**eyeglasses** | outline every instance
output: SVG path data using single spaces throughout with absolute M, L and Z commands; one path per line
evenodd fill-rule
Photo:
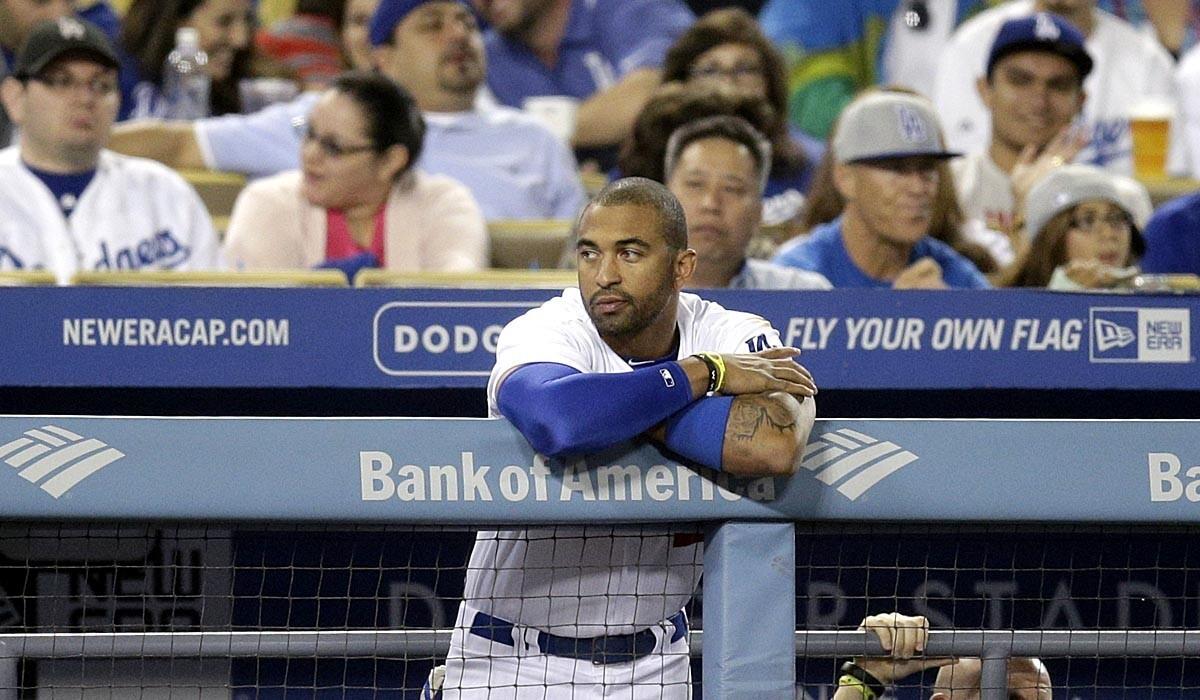
M 118 84 L 115 77 L 96 77 L 89 80 L 76 80 L 63 72 L 43 76 L 34 76 L 29 79 L 44 85 L 53 92 L 60 93 L 66 93 L 73 92 L 80 88 L 84 88 L 89 94 L 101 98 L 105 98 L 116 94 L 118 90 Z
M 329 136 L 318 136 L 310 126 L 305 126 L 302 133 L 302 139 L 304 143 L 315 143 L 323 155 L 332 158 L 336 158 L 361 152 L 376 151 L 375 145 L 370 144 L 355 146 L 349 146 L 338 143 L 335 139 Z
M 710 65 L 700 65 L 693 67 L 689 76 L 694 79 L 707 79 L 726 78 L 735 82 L 747 81 L 753 79 L 760 79 L 764 77 L 761 65 L 753 64 L 737 64 L 728 68 L 714 64 Z
M 1073 228 L 1090 235 L 1098 234 L 1102 224 L 1110 229 L 1128 233 L 1131 229 L 1132 223 L 1129 217 L 1121 212 L 1102 216 L 1098 216 L 1090 214 L 1075 217 L 1071 223 Z

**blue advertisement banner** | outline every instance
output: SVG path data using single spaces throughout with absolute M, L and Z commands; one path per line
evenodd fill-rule
M 0 387 L 266 387 L 421 388 L 485 386 L 499 330 L 513 318 L 558 293 L 552 290 L 123 288 L 16 288 L 0 290 L 0 323 L 6 331 L 0 373 Z M 1198 296 L 1064 294 L 1036 291 L 897 292 L 886 290 L 836 290 L 824 292 L 780 292 L 713 290 L 703 294 L 727 307 L 761 314 L 778 329 L 785 343 L 802 348 L 802 360 L 824 389 L 1200 389 L 1190 326 L 1200 304 Z
M 821 420 L 814 428 L 797 474 L 790 478 L 740 479 L 689 467 L 648 444 L 623 445 L 582 458 L 562 460 L 542 458 L 506 421 L 479 419 L 328 419 L 108 418 L 12 416 L 0 420 L 0 511 L 10 518 L 469 524 L 516 522 L 670 522 L 738 519 L 1116 522 L 1197 522 L 1200 518 L 1200 430 L 1197 421 Z M 953 483 L 954 498 L 929 497 Z

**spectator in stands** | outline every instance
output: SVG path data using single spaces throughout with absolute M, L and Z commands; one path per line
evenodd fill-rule
M 865 271 L 891 259 L 892 269 L 907 257 L 911 267 L 892 281 L 897 288 L 942 284 L 936 268 L 946 266 L 949 286 L 980 287 L 980 272 L 995 272 L 998 267 L 987 249 L 971 240 L 986 236 L 971 230 L 983 224 L 963 217 L 946 159 L 956 154 L 944 152 L 938 125 L 927 101 L 911 92 L 894 89 L 864 92 L 851 106 L 866 102 L 868 108 L 848 107 L 835 129 L 809 194 L 800 227 L 811 234 L 786 243 L 773 261 L 821 271 L 836 286 L 888 286 L 887 278 Z M 844 241 L 843 227 L 848 221 L 851 240 Z M 914 188 L 916 178 L 933 187 Z M 841 129 L 848 126 L 856 131 L 843 137 Z M 887 105 L 894 107 L 890 118 Z
M 688 29 L 668 51 L 663 68 L 663 82 L 724 85 L 754 98 L 766 101 L 771 109 L 770 121 L 761 129 L 769 136 L 772 147 L 772 167 L 765 194 L 766 220 L 773 224 L 794 218 L 803 203 L 813 168 L 809 152 L 818 154 L 823 150 L 820 143 L 797 132 L 791 134 L 787 121 L 787 81 L 782 57 L 763 33 L 753 17 L 740 8 L 725 8 L 708 13 Z
M 250 268 L 307 268 L 315 266 L 341 268 L 351 281 L 359 269 L 381 267 L 391 270 L 473 270 L 488 266 L 485 220 L 467 189 L 446 176 L 429 175 L 412 167 L 421 153 L 425 123 L 409 93 L 380 73 L 349 73 L 341 75 L 319 100 L 310 114 L 302 148 L 302 169 L 262 179 L 247 186 L 235 205 L 226 239 L 225 257 L 232 266 Z
M 1177 137 L 1183 142 L 1182 149 L 1186 152 L 1187 162 L 1183 172 L 1194 178 L 1200 178 L 1200 44 L 1186 53 L 1180 61 L 1174 78 L 1179 110 L 1177 118 L 1173 125 L 1179 133 Z
M 457 0 L 383 0 L 373 17 L 370 32 L 379 71 L 407 88 L 426 117 L 427 132 L 420 167 L 425 172 L 450 176 L 468 187 L 488 219 L 528 219 L 573 218 L 587 201 L 571 152 L 540 123 L 518 111 L 503 107 L 475 107 L 475 100 L 483 80 L 484 66 L 481 35 L 467 6 Z M 257 114 L 201 120 L 184 126 L 157 122 L 130 125 L 118 131 L 114 149 L 158 159 L 176 167 L 217 169 L 261 176 L 298 168 L 302 125 L 317 96 L 307 92 L 289 103 L 268 107 Z
M 837 689 L 831 700 L 860 700 L 873 697 L 882 697 L 887 686 L 910 675 L 935 667 L 940 668 L 928 700 L 978 700 L 981 692 L 982 664 L 978 658 L 940 658 L 923 656 L 928 636 L 928 620 L 921 616 L 908 616 L 897 613 L 874 614 L 863 620 L 859 628 L 877 635 L 888 657 L 857 657 L 842 667 Z M 1006 684 L 1010 700 L 1052 700 L 1052 682 L 1044 665 L 1036 658 L 1017 657 L 1008 659 Z
M 790 122 L 812 138 L 826 140 L 839 113 L 860 90 L 878 84 L 902 85 L 929 96 L 938 55 L 956 25 L 995 0 L 948 0 L 918 3 L 905 0 L 769 0 L 758 16 L 766 34 L 785 53 L 790 79 Z
M 219 266 L 217 238 L 200 197 L 181 177 L 158 163 L 118 155 L 104 149 L 118 110 L 117 54 L 106 36 L 93 25 L 69 16 L 36 25 L 18 54 L 11 74 L 0 86 L 0 97 L 20 131 L 17 145 L 0 151 L 0 266 L 10 269 L 50 269 L 64 284 L 76 271 L 99 269 L 209 269 Z
M 998 260 L 1008 248 L 1008 240 L 1002 233 L 989 230 L 979 219 L 969 219 L 962 211 L 954 187 L 954 176 L 947 161 L 936 162 L 937 174 L 937 187 L 930 215 L 929 230 L 930 238 L 938 240 L 969 261 L 982 273 L 991 275 L 1001 270 Z M 837 220 L 846 209 L 846 198 L 842 195 L 833 173 L 840 166 L 831 147 L 822 158 L 812 182 L 802 215 L 798 224 L 799 234 L 806 234 Z M 914 92 L 898 88 L 887 88 L 883 91 L 912 96 Z M 833 141 L 838 133 L 835 127 Z
M 1083 82 L 1094 65 L 1084 46 L 1084 36 L 1058 15 L 1042 13 L 1033 16 L 1010 19 L 1002 25 L 990 50 L 985 75 L 978 80 L 977 89 L 990 116 L 991 136 L 986 151 L 971 152 L 951 162 L 960 202 L 966 216 L 983 221 L 988 229 L 1008 234 L 997 241 L 992 253 L 1003 266 L 1011 263 L 1027 241 L 1022 240 L 1018 214 L 1029 187 L 1055 167 L 1071 162 L 1086 144 L 1088 135 L 1071 125 L 1084 104 Z
M 257 32 L 254 39 L 256 49 L 269 58 L 284 66 L 298 78 L 307 89 L 325 87 L 344 69 L 342 47 L 339 33 L 344 24 L 343 20 L 347 5 L 346 0 L 297 0 L 293 15 Z
M 238 82 L 250 76 L 251 41 L 255 19 L 251 0 L 133 0 L 124 17 L 121 39 L 122 59 L 122 98 L 121 119 L 163 116 L 166 107 L 162 99 L 164 64 L 176 41 L 176 29 L 190 26 L 198 31 L 200 48 L 208 55 L 207 71 L 211 79 L 210 112 L 214 115 L 241 112 Z
M 1142 262 L 1143 271 L 1149 273 L 1181 273 L 1200 274 L 1200 192 L 1182 196 L 1167 202 L 1158 209 L 1145 228 L 1145 237 L 1147 250 Z
M 0 82 L 9 75 L 17 51 L 22 45 L 33 27 L 40 22 L 71 15 L 74 3 L 64 0 L 0 0 Z M 12 125 L 6 111 L 0 106 L 0 148 L 9 145 L 12 139 Z
M 370 20 L 380 0 L 347 0 L 340 28 L 341 47 L 347 65 L 356 70 L 366 70 L 373 67 L 372 52 L 369 36 Z
M 731 89 L 728 85 L 668 82 L 658 88 L 639 115 L 630 136 L 621 147 L 617 170 L 620 176 L 639 176 L 663 182 L 665 178 L 663 168 L 667 142 L 671 134 L 682 125 L 707 116 L 726 115 L 737 116 L 745 120 L 760 132 L 767 133 L 774 118 L 773 111 L 766 100 Z M 769 225 L 785 223 L 793 216 L 797 205 L 803 203 L 803 196 L 768 197 L 764 195 L 763 206 L 763 221 Z
M 1174 64 L 1168 52 L 1151 37 L 1121 19 L 1096 8 L 1096 0 L 1081 0 L 1069 3 L 1053 0 L 1013 0 L 984 12 L 959 27 L 941 55 L 934 91 L 934 102 L 947 131 L 947 141 L 951 148 L 971 154 L 986 151 L 991 128 L 989 115 L 976 86 L 987 71 L 990 50 L 1002 25 L 1008 20 L 1041 12 L 1057 12 L 1086 37 L 1086 48 L 1095 66 L 1083 83 L 1087 98 L 1083 104 L 1080 122 L 1088 136 L 1088 144 L 1076 159 L 1124 174 L 1133 174 L 1130 130 L 1128 120 L 1129 108 L 1144 98 L 1173 101 L 1172 73 Z M 1063 36 L 1058 24 L 1043 20 L 1034 25 L 1036 34 L 1054 41 Z M 1184 153 L 1179 145 L 1173 145 L 1172 169 L 1183 168 Z
M 1052 171 L 1034 185 L 1025 201 L 1025 224 L 1033 238 L 1026 254 L 1008 275 L 1007 286 L 1036 287 L 1069 290 L 1110 288 L 1129 281 L 1138 271 L 1136 263 L 1145 251 L 1145 246 L 1134 220 L 1134 213 L 1127 208 L 1112 175 L 1092 166 L 1068 165 Z
M 677 129 L 668 142 L 665 164 L 666 184 L 682 205 L 687 221 L 689 247 L 696 251 L 696 265 L 688 287 L 772 289 L 829 289 L 832 285 L 819 274 L 776 265 L 763 260 L 748 259 L 746 252 L 753 236 L 759 231 L 762 215 L 761 199 L 771 161 L 771 146 L 764 136 L 743 119 L 733 116 L 714 116 L 694 121 Z
M 489 26 L 484 38 L 489 66 L 488 86 L 501 104 L 521 109 L 528 97 L 554 95 L 579 99 L 573 138 L 574 145 L 585 148 L 615 146 L 627 136 L 639 111 L 660 79 L 660 69 L 664 55 L 675 39 L 695 20 L 692 14 L 680 0 L 474 0 L 476 7 Z

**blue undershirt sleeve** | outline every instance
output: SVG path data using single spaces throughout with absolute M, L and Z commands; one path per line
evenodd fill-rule
M 497 399 L 500 414 L 512 422 L 538 452 L 548 456 L 594 452 L 640 435 L 692 402 L 691 387 L 684 371 L 677 362 L 667 362 L 620 373 L 582 373 L 573 368 L 554 363 L 538 363 L 522 366 L 512 372 L 500 386 Z
M 698 400 L 667 418 L 665 446 L 694 463 L 717 470 L 722 469 L 722 457 L 725 431 L 734 398 L 733 396 L 711 396 Z

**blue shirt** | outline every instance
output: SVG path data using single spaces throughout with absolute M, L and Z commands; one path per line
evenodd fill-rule
M 507 107 L 494 107 L 469 112 L 446 114 L 425 113 L 427 128 L 418 166 L 425 172 L 450 176 L 471 190 L 486 219 L 521 219 L 574 218 L 587 202 L 573 156 L 566 146 L 533 118 Z M 251 115 L 227 115 L 195 121 L 197 139 L 208 167 L 260 177 L 299 168 L 302 126 L 320 94 L 304 93 L 290 102 L 273 104 Z
M 165 116 L 165 105 L 162 100 L 160 87 L 144 77 L 141 67 L 136 59 L 120 46 L 117 52 L 120 63 L 118 78 L 121 95 L 121 101 L 117 121 L 145 118 L 160 118 Z
M 1143 273 L 1200 273 L 1200 193 L 1193 193 L 1172 200 L 1162 205 L 1154 214 L 1143 233 L 1146 245 L 1146 252 L 1141 262 Z
M 616 83 L 627 74 L 642 68 L 657 68 L 661 65 L 668 48 L 694 21 L 692 13 L 679 0 L 573 0 L 564 35 L 558 47 L 558 61 L 553 68 L 546 67 L 524 43 L 503 37 L 493 29 L 488 29 L 484 36 L 488 67 L 488 86 L 501 104 L 521 108 L 526 96 L 565 95 L 583 99 Z
M 25 167 L 45 184 L 50 191 L 65 217 L 70 217 L 81 195 L 96 174 L 95 168 L 80 173 L 62 174 L 45 171 L 24 163 Z
M 832 221 L 814 228 L 810 236 L 790 242 L 781 248 L 773 260 L 777 264 L 800 268 L 822 274 L 837 288 L 891 288 L 891 280 L 881 280 L 868 276 L 853 262 L 845 248 L 842 236 L 842 217 Z M 930 257 L 941 267 L 943 280 L 950 288 L 991 288 L 986 279 L 970 261 L 939 240 L 927 236 L 915 245 L 907 261 L 911 264 L 924 257 Z

